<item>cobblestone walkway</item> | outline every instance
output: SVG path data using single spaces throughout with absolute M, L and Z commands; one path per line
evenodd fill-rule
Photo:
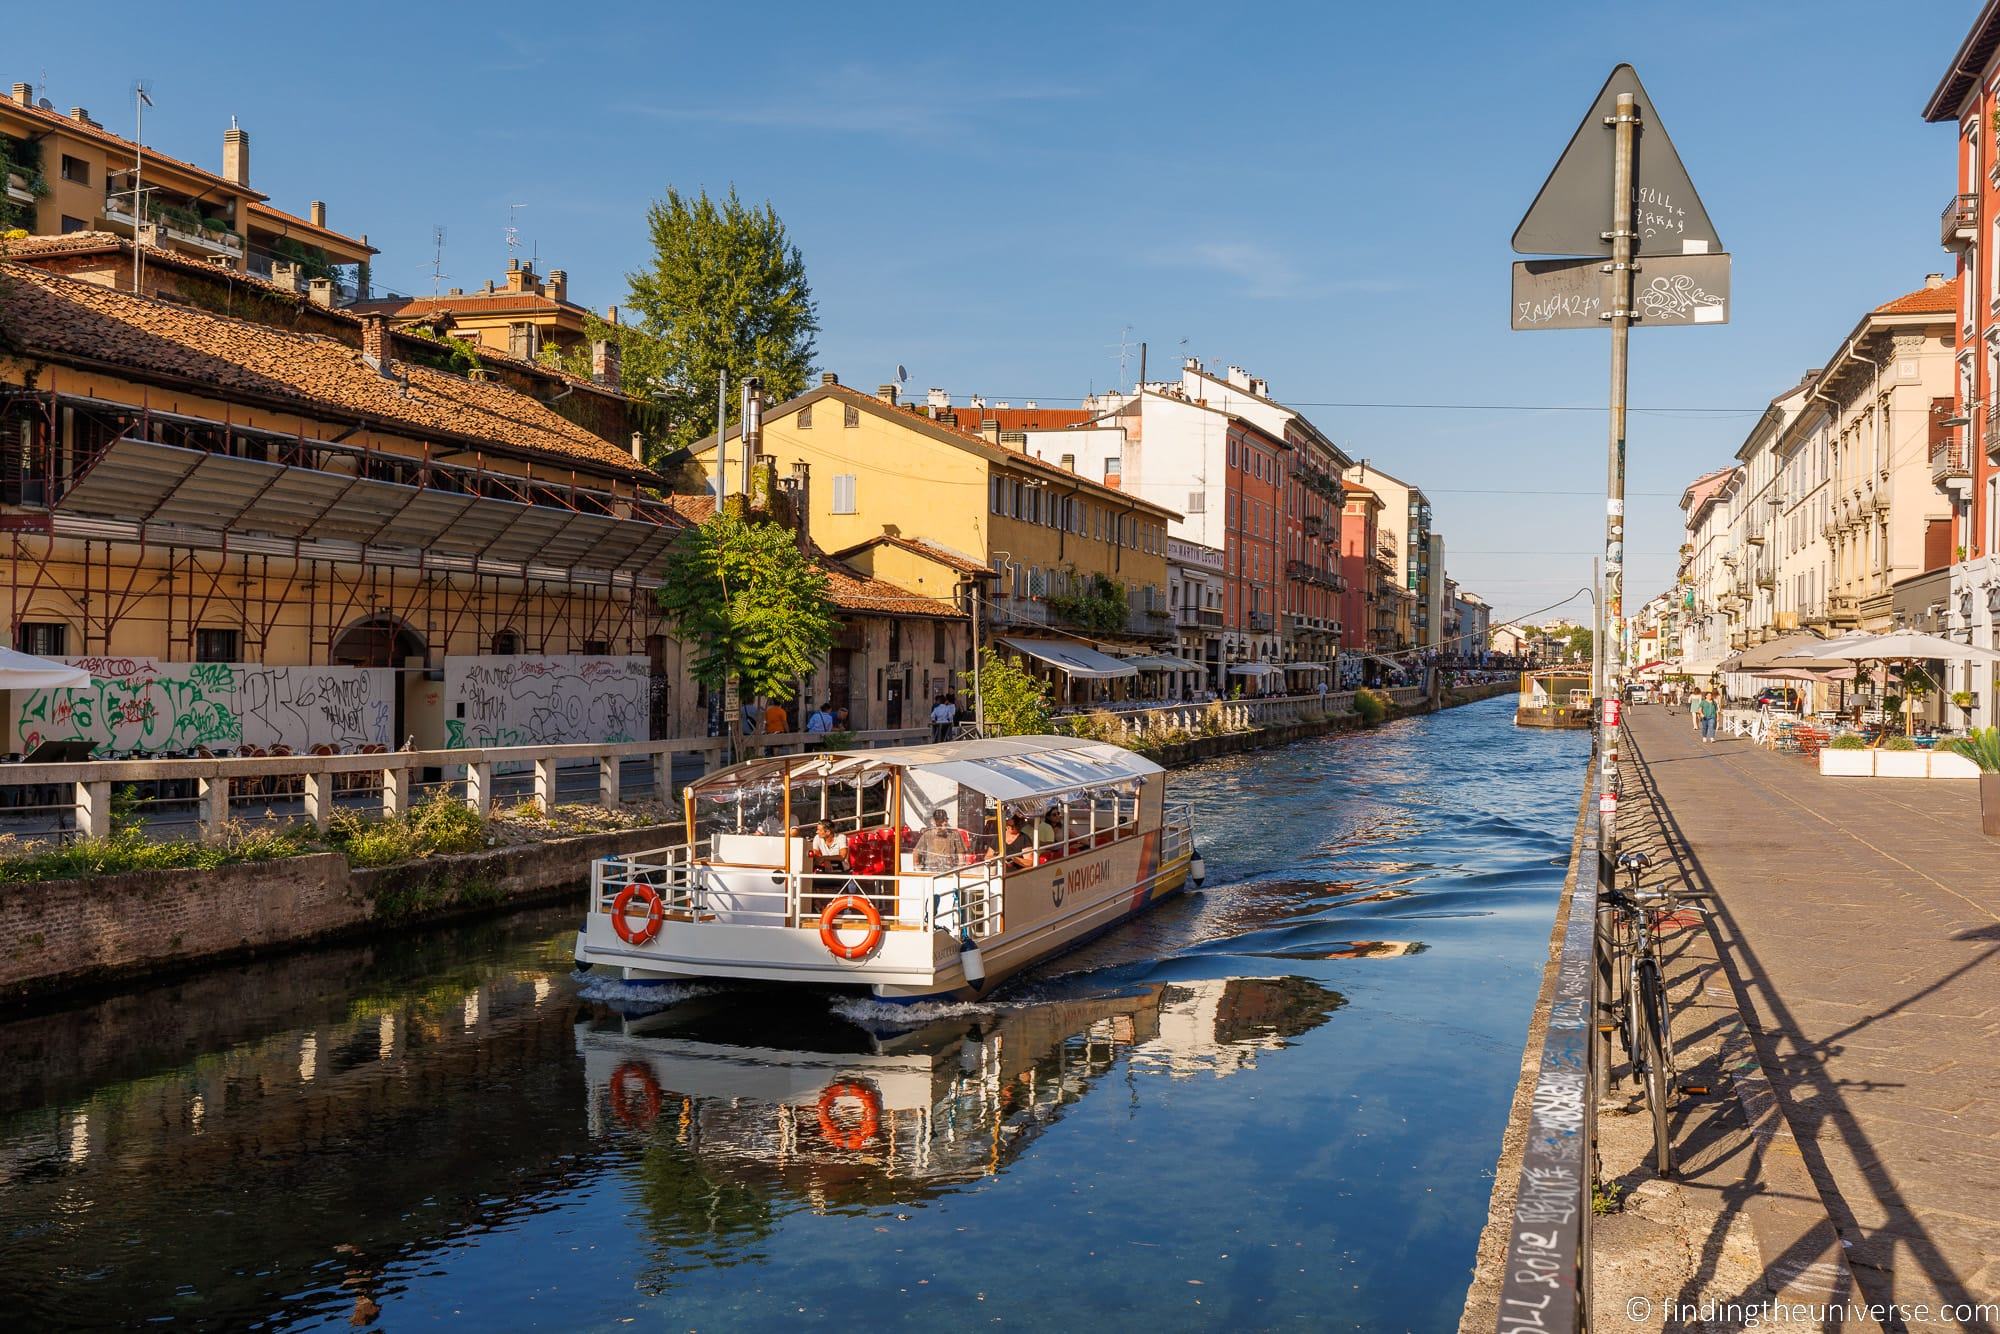
M 1620 825 L 1642 818 L 1677 875 L 1713 894 L 1721 976 L 1703 985 L 1731 986 L 1770 1085 L 1736 1089 L 1727 1117 L 1691 1101 L 1681 1133 L 1690 1135 L 1687 1186 L 1728 1192 L 1730 1175 L 1763 1177 L 1743 1215 L 1754 1225 L 1767 1263 L 1799 1281 L 1791 1295 L 1802 1300 L 1829 1257 L 1786 1181 L 1789 1154 L 1800 1155 L 1834 1228 L 1866 1301 L 1882 1303 L 2000 1302 L 2000 858 L 2000 844 L 1980 835 L 1975 783 L 1821 778 L 1806 761 L 1732 740 L 1699 745 L 1685 719 L 1648 706 L 1628 714 L 1629 762 L 1637 762 Z M 1710 1031 L 1701 1064 L 1719 1075 L 1731 1066 L 1727 1031 Z M 1990 1305 L 1986 1315 L 1930 1327 L 1995 1328 Z M 1756 1145 L 1748 1173 L 1738 1143 Z M 1769 1116 L 1772 1092 L 1785 1124 Z

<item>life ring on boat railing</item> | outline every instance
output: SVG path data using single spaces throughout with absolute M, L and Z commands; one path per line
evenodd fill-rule
M 648 1066 L 640 1060 L 628 1060 L 617 1067 L 610 1080 L 609 1092 L 612 1111 L 619 1120 L 638 1130 L 647 1130 L 655 1123 L 661 1111 L 663 1099 L 662 1089 Z M 637 1085 L 636 1089 L 631 1086 L 634 1080 Z
M 852 1081 L 844 1081 L 827 1087 L 819 1097 L 817 1113 L 820 1131 L 829 1142 L 837 1147 L 851 1152 L 860 1150 L 878 1135 L 880 1124 L 880 1103 L 877 1093 L 867 1085 Z M 845 1128 L 834 1114 L 842 1099 L 858 1100 L 861 1105 L 860 1119 L 854 1126 Z
M 830 902 L 820 914 L 819 938 L 830 953 L 841 960 L 856 960 L 871 954 L 881 944 L 884 934 L 881 915 L 868 900 L 859 895 L 842 895 Z M 867 923 L 867 933 L 859 943 L 851 946 L 843 942 L 837 933 L 840 918 L 850 912 L 859 912 Z
M 636 882 L 626 885 L 615 898 L 612 905 L 612 919 L 614 929 L 620 938 L 630 945 L 646 945 L 660 933 L 665 915 L 664 905 L 657 891 L 647 884 Z M 641 925 L 635 929 L 629 920 L 628 911 L 635 898 L 643 901 L 646 915 Z

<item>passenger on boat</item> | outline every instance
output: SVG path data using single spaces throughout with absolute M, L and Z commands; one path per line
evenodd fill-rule
M 829 821 L 820 821 L 809 846 L 813 868 L 816 873 L 846 873 L 849 869 L 848 841 L 845 834 L 836 832 Z
M 932 811 L 929 825 L 917 838 L 913 852 L 916 868 L 925 871 L 939 871 L 954 868 L 962 863 L 966 840 L 960 832 L 951 825 L 948 812 L 941 807 Z
M 1031 867 L 1034 863 L 1032 841 L 1020 814 L 1009 814 L 1006 818 L 1002 839 L 1002 851 L 1011 866 L 1023 869 Z

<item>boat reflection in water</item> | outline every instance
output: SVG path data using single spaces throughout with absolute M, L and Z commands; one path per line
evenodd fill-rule
M 1344 1002 L 1339 994 L 1301 977 L 1158 982 L 1125 994 L 994 1007 L 951 1006 L 922 1026 L 883 1034 L 832 1020 L 788 1050 L 742 1042 L 739 1032 L 774 1032 L 774 1026 L 742 1011 L 741 998 L 704 997 L 643 1018 L 623 1018 L 606 1009 L 577 1025 L 594 1135 L 647 1137 L 648 1207 L 678 1242 L 704 1252 L 735 1230 L 759 1233 L 770 1221 L 774 1196 L 802 1202 L 816 1212 L 922 1198 L 948 1186 L 996 1174 L 1123 1058 L 1134 1072 L 1179 1078 L 1227 1077 L 1320 1024 Z M 890 1007 L 854 1001 L 846 1012 L 866 1022 Z M 685 1210 L 668 1197 L 688 1191 Z

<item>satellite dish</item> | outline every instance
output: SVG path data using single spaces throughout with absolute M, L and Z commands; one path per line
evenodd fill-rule
M 908 373 L 905 366 L 899 363 L 896 368 L 896 378 L 899 384 L 907 384 L 908 380 Z
M 47 97 L 43 97 L 38 100 L 38 108 L 47 111 L 55 110 L 52 103 Z

